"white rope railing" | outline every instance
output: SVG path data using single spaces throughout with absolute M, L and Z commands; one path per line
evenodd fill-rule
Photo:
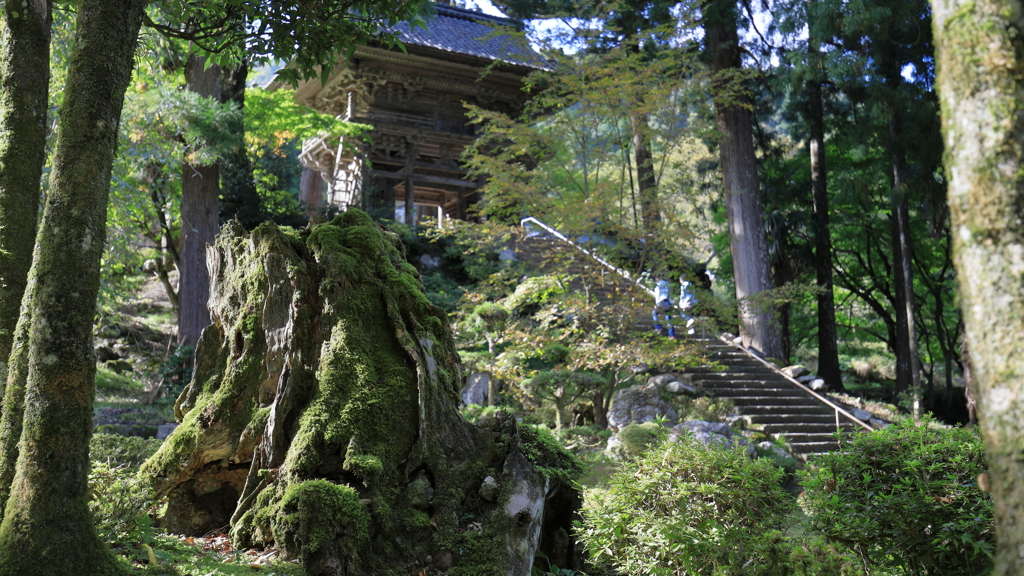
M 585 248 L 556 230 L 533 217 L 522 218 L 520 225 L 525 229 L 528 222 L 536 225 L 548 232 L 558 239 L 570 245 L 610 270 L 618 274 L 653 297 L 655 292 L 641 283 L 636 279 L 626 270 L 617 267 L 597 255 L 592 251 Z

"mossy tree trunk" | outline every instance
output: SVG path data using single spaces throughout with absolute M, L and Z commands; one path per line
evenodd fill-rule
M 994 575 L 1005 576 L 1024 574 L 1024 437 L 1019 429 L 1024 418 L 1024 356 L 1021 352 L 1021 337 L 1024 332 L 1024 222 L 1021 217 L 1024 200 L 1024 108 L 1024 15 L 1018 2 L 994 1 L 933 0 L 933 27 L 937 48 L 937 84 L 941 105 L 952 236 L 966 336 L 973 370 L 979 422 L 984 434 L 996 523 L 996 558 Z
M 543 520 L 554 491 L 573 499 L 568 485 L 543 476 L 535 465 L 556 477 L 574 461 L 554 445 L 522 439 L 536 433 L 518 429 L 514 419 L 504 414 L 475 426 L 466 422 L 457 410 L 461 381 L 458 357 L 445 314 L 426 300 L 415 268 L 406 262 L 399 240 L 356 209 L 300 234 L 265 222 L 248 235 L 238 223 L 228 223 L 210 253 L 212 322 L 197 343 L 195 374 L 175 405 L 181 424 L 143 469 L 170 503 L 162 524 L 169 530 L 197 534 L 230 524 L 232 538 L 239 546 L 280 546 L 288 555 L 300 557 L 310 574 L 415 573 L 422 569 L 450 570 L 450 574 L 527 574 L 537 546 L 568 540 L 544 534 L 568 533 L 571 514 L 565 514 L 560 525 Z
M 46 124 L 48 104 L 49 56 L 51 9 L 49 0 L 35 0 L 26 3 L 4 2 L 0 16 L 3 21 L 0 25 L 0 397 L 6 378 L 6 365 L 13 343 L 15 330 L 32 257 L 40 192 L 40 181 L 45 155 Z
M 50 188 L 33 259 L 18 336 L 25 340 L 15 342 L 16 364 L 26 369 L 11 372 L 5 396 L 24 390 L 24 407 L 15 472 L 0 529 L 0 575 L 99 575 L 119 572 L 119 564 L 95 533 L 88 504 L 89 439 L 91 435 L 95 372 L 92 331 L 106 231 L 107 198 L 123 98 L 133 70 L 133 55 L 145 5 L 138 0 L 82 0 L 77 4 L 78 18 L 64 101 L 59 118 L 59 133 Z M 4 422 L 5 434 L 17 424 Z M 12 454 L 4 447 L 4 458 Z

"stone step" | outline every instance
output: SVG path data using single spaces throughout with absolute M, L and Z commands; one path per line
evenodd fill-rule
M 808 396 L 752 396 L 742 396 L 728 397 L 737 407 L 758 406 L 774 406 L 779 407 L 802 406 L 818 406 L 822 405 L 818 400 Z
M 830 441 L 800 442 L 789 442 L 788 444 L 790 449 L 793 454 L 806 460 L 809 456 L 823 453 L 834 452 L 840 448 L 839 442 L 835 440 Z
M 788 398 L 797 397 L 805 397 L 802 395 L 797 395 L 793 388 L 781 388 L 766 386 L 736 387 L 729 387 L 719 386 L 707 390 L 714 393 L 715 397 L 725 397 L 727 398 L 748 396 L 755 394 L 760 397 L 784 397 Z
M 767 382 L 778 383 L 784 383 L 788 386 L 796 388 L 790 381 L 774 373 L 768 372 L 749 372 L 726 371 L 722 372 L 708 372 L 692 376 L 693 381 L 699 381 L 711 383 L 726 382 L 740 382 L 763 383 Z
M 813 415 L 824 414 L 834 418 L 835 411 L 831 408 L 821 403 L 792 405 L 788 404 L 771 403 L 762 405 L 754 404 L 743 405 L 742 410 L 742 414 L 747 415 L 754 416 L 775 414 L 786 415 Z
M 775 412 L 759 414 L 751 414 L 744 410 L 744 416 L 747 416 L 752 424 L 762 425 L 773 424 L 804 423 L 819 423 L 835 425 L 835 417 L 834 413 L 811 413 L 795 414 L 791 413 Z M 840 422 L 844 419 L 841 415 Z
M 835 442 L 838 446 L 838 442 L 835 437 L 835 430 L 828 432 L 805 432 L 777 433 L 772 435 L 782 440 L 792 446 L 798 444 L 816 443 Z
M 706 365 L 709 367 L 720 366 L 725 369 L 719 372 L 733 372 L 753 374 L 769 374 L 778 376 L 778 373 L 763 365 L 751 363 L 742 363 L 732 360 L 723 360 L 708 356 L 708 360 L 714 363 Z
M 834 421 L 831 423 L 814 423 L 800 422 L 774 423 L 764 424 L 761 428 L 764 432 L 775 435 L 783 435 L 789 437 L 795 434 L 814 434 L 818 433 L 831 434 L 836 432 L 836 427 Z M 853 424 L 843 424 L 841 421 L 840 428 L 845 431 L 852 430 Z

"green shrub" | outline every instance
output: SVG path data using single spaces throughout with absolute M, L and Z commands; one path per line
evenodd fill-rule
M 617 435 L 621 443 L 618 450 L 624 459 L 630 459 L 638 457 L 647 449 L 666 436 L 662 425 L 656 422 L 646 422 L 644 423 L 631 423 L 624 427 Z
M 89 476 L 90 500 L 89 504 L 99 536 L 122 554 L 142 560 L 146 559 L 146 553 L 140 544 L 150 544 L 155 534 L 149 512 L 155 497 L 153 490 L 149 483 L 136 475 L 139 466 L 159 448 L 161 441 L 152 438 L 130 437 L 112 434 L 94 434 L 90 441 L 90 457 L 92 464 Z
M 670 575 L 787 574 L 785 551 L 771 546 L 772 540 L 763 538 L 764 533 L 781 528 L 794 502 L 779 485 L 782 472 L 763 459 L 751 460 L 742 450 L 701 445 L 688 437 L 678 442 L 666 442 L 624 466 L 611 480 L 606 494 L 591 494 L 584 510 L 579 535 L 595 563 L 606 565 L 626 575 Z
M 143 559 L 146 555 L 138 545 L 150 543 L 155 535 L 148 512 L 154 501 L 155 495 L 148 481 L 136 475 L 137 469 L 124 466 L 112 467 L 106 464 L 93 464 L 89 477 L 90 498 L 89 507 L 93 515 L 97 532 L 102 539 L 123 554 Z
M 906 574 L 982 574 L 991 566 L 994 546 L 994 526 L 990 496 L 978 488 L 976 478 L 985 471 L 983 445 L 979 433 L 973 430 L 937 428 L 908 421 L 879 431 L 859 435 L 839 453 L 825 454 L 813 459 L 803 474 L 803 483 L 806 493 L 804 502 L 815 528 L 834 542 L 843 544 L 877 567 L 893 569 Z
M 555 296 L 567 292 L 565 280 L 556 276 L 540 276 L 527 278 L 515 288 L 515 292 L 506 299 L 505 306 L 514 313 L 524 316 L 532 315 L 538 310 L 540 305 L 548 302 Z
M 192 370 L 189 366 L 189 361 L 192 357 L 195 350 L 192 345 L 185 345 L 177 348 L 170 354 L 158 368 L 157 373 L 164 382 L 161 398 L 165 401 L 173 404 L 191 379 Z
M 700 420 L 718 422 L 735 412 L 735 405 L 729 398 L 703 397 L 690 398 L 683 396 L 677 396 L 673 400 L 681 421 Z
M 127 467 L 137 470 L 141 464 L 158 450 L 163 441 L 153 438 L 131 437 L 114 434 L 105 434 L 99 433 L 93 435 L 90 441 L 90 458 L 94 465 L 101 464 L 113 468 Z

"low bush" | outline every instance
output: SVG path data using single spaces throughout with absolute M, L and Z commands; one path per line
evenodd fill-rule
M 155 533 L 149 513 L 155 497 L 149 482 L 137 476 L 138 467 L 159 448 L 161 441 L 149 438 L 131 437 L 109 434 L 94 434 L 90 442 L 90 457 L 92 464 L 89 476 L 90 500 L 89 504 L 99 536 L 122 555 L 140 560 L 147 559 L 147 553 L 142 545 L 151 543 Z
M 136 475 L 137 468 L 113 467 L 103 464 L 94 464 L 89 476 L 90 497 L 89 508 L 93 514 L 96 530 L 101 539 L 129 558 L 145 559 L 147 555 L 140 546 L 150 543 L 155 533 L 149 513 L 155 497 L 152 488 L 147 481 Z
M 991 568 L 994 545 L 994 526 L 991 498 L 977 486 L 977 477 L 985 471 L 983 444 L 979 433 L 973 430 L 940 428 L 927 421 L 922 425 L 907 421 L 880 431 L 859 435 L 840 452 L 824 454 L 813 459 L 803 473 L 804 503 L 814 528 L 835 543 L 842 544 L 858 554 L 871 566 L 904 574 L 980 575 Z
M 732 400 L 725 398 L 718 398 L 710 396 L 693 397 L 677 396 L 673 400 L 681 421 L 698 420 L 717 422 L 722 421 L 728 416 L 735 412 L 735 406 Z
M 666 442 L 622 467 L 612 478 L 606 493 L 590 495 L 577 531 L 594 561 L 626 575 L 675 575 L 788 574 L 789 548 L 763 535 L 783 527 L 793 506 L 793 500 L 780 486 L 781 471 L 764 459 L 751 460 L 743 450 L 701 445 L 688 437 L 676 442 Z

